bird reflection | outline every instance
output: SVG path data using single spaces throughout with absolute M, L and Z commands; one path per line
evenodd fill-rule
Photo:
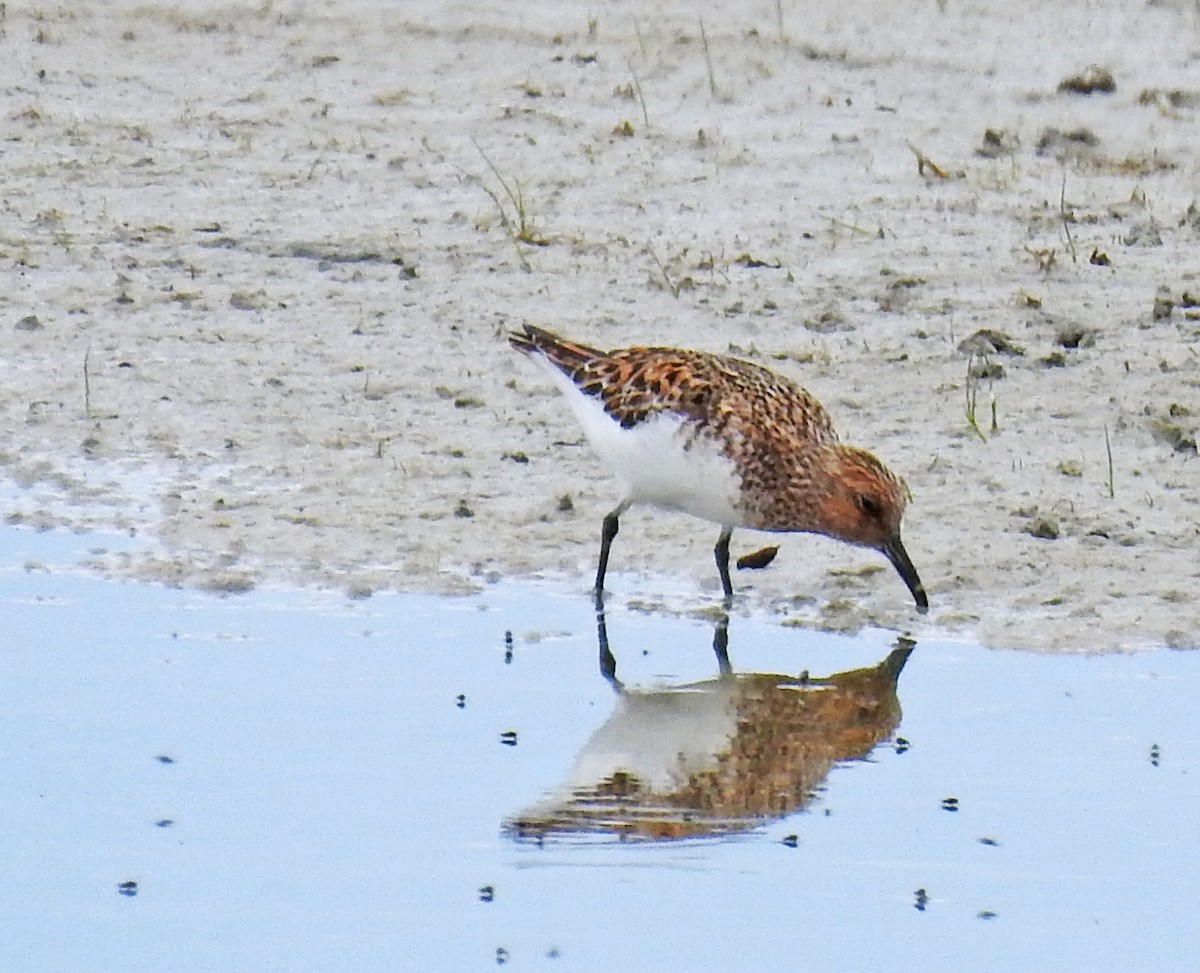
M 800 810 L 810 802 L 836 762 L 865 758 L 880 741 L 890 738 L 901 719 L 896 682 L 915 644 L 904 637 L 879 665 L 823 677 L 735 673 L 729 661 L 729 618 L 723 613 L 715 623 L 713 645 L 719 676 L 702 682 L 646 690 L 626 688 L 617 675 L 617 660 L 610 648 L 603 604 L 597 601 L 597 631 L 600 671 L 617 693 L 617 707 L 586 743 L 566 778 L 554 794 L 506 822 L 505 829 L 517 839 L 538 840 L 551 836 L 606 835 L 632 840 L 661 840 L 721 836 L 746 831 Z

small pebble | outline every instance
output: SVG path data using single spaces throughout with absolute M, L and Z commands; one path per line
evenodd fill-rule
M 1068 76 L 1058 85 L 1058 90 L 1065 93 L 1085 95 L 1091 95 L 1095 93 L 1108 94 L 1116 92 L 1116 84 L 1112 74 L 1108 69 L 1092 65 L 1078 75 Z
M 1055 540 L 1059 538 L 1059 527 L 1053 520 L 1046 518 L 1038 518 L 1029 525 L 1026 532 L 1037 539 Z

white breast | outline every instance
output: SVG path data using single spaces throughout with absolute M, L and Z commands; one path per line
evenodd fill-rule
M 682 511 L 726 527 L 743 526 L 744 519 L 738 508 L 741 481 L 733 462 L 721 452 L 719 445 L 708 437 L 692 437 L 693 426 L 679 415 L 662 413 L 625 430 L 605 412 L 599 398 L 583 394 L 567 376 L 539 356 L 535 356 L 564 394 L 595 452 L 616 476 L 622 488 L 622 499 Z

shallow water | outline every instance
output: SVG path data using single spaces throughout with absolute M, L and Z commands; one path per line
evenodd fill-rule
M 580 591 L 501 584 L 470 600 L 388 595 L 355 602 L 324 592 L 264 591 L 229 598 L 25 568 L 26 562 L 68 562 L 95 539 L 4 530 L 6 649 L 0 656 L 0 818 L 10 879 L 0 889 L 6 970 L 197 969 L 315 970 L 614 969 L 1187 969 L 1200 944 L 1190 913 L 1200 869 L 1200 838 L 1193 819 L 1200 797 L 1200 734 L 1194 718 L 1200 655 L 1164 651 L 1112 656 L 1036 656 L 930 641 L 908 648 L 888 632 L 843 639 L 734 615 L 728 622 L 728 676 L 713 651 L 717 621 L 651 617 L 612 603 L 606 627 L 615 673 L 603 674 L 594 610 Z M 669 764 L 682 752 L 707 798 L 690 807 Z M 822 684 L 821 677 L 874 667 L 891 658 L 888 672 Z M 657 759 L 661 790 L 643 805 Z M 640 773 L 611 775 L 623 755 Z M 582 794 L 589 773 L 608 786 Z M 753 672 L 793 677 L 754 681 Z

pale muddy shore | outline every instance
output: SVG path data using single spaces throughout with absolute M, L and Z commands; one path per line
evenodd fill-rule
M 739 611 L 775 613 L 783 623 L 845 631 L 872 625 L 1005 647 L 1072 652 L 1197 645 L 1200 631 L 1200 306 L 1200 168 L 1194 148 L 1200 113 L 1200 13 L 1185 3 L 960 5 L 931 3 L 722 6 L 606 4 L 287 3 L 155 6 L 120 2 L 89 7 L 7 5 L 0 42 L 4 118 L 0 317 L 3 513 L 12 524 L 133 533 L 142 543 L 95 556 L 103 573 L 229 591 L 274 583 L 332 586 L 359 597 L 379 590 L 470 591 L 498 577 L 549 578 L 587 590 L 613 488 L 555 391 L 505 343 L 504 332 L 527 321 L 600 346 L 671 344 L 737 354 L 787 373 L 824 401 L 845 440 L 871 449 L 906 477 L 912 491 L 904 538 L 932 599 L 924 619 L 882 557 L 815 537 L 734 533 L 734 555 L 781 542 L 780 558 L 764 572 L 738 572 Z M 637 507 L 625 516 L 612 558 L 615 596 L 661 611 L 697 611 L 716 602 L 712 525 Z

